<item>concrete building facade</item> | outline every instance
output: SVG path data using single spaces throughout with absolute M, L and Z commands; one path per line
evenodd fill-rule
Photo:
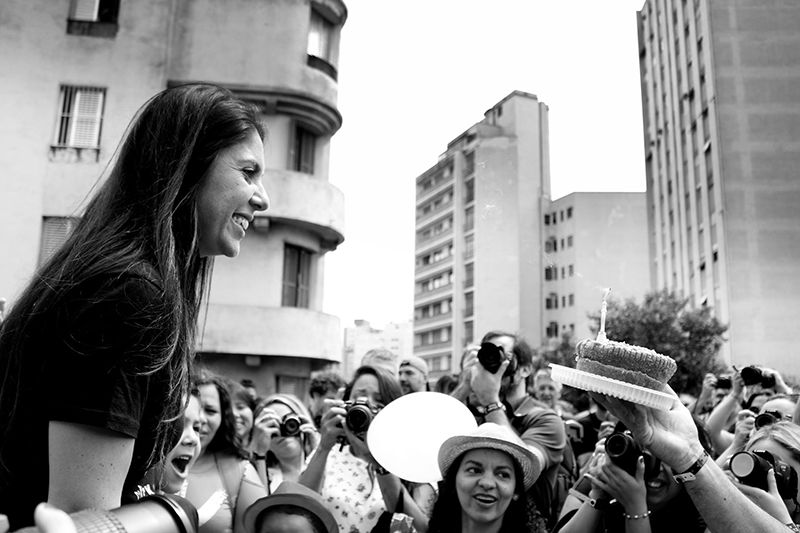
M 565 333 L 577 340 L 593 336 L 591 328 L 595 323 L 588 316 L 599 314 L 604 288 L 612 288 L 612 298 L 619 300 L 631 298 L 639 301 L 650 288 L 647 230 L 647 213 L 644 192 L 575 192 L 553 201 L 544 218 L 544 241 L 542 246 L 545 258 L 544 275 L 544 311 L 543 322 L 545 336 L 549 342 L 558 341 Z
M 416 205 L 414 353 L 428 362 L 432 380 L 445 373 L 456 372 L 462 348 L 491 329 L 502 329 L 520 333 L 528 339 L 541 339 L 543 308 L 542 287 L 543 257 L 540 250 L 544 214 L 549 203 L 550 190 L 548 148 L 548 107 L 531 94 L 515 91 L 486 111 L 484 119 L 451 141 L 437 164 L 416 178 Z
M 666 288 L 690 298 L 694 306 L 710 305 L 719 319 L 730 326 L 722 353 L 729 362 L 742 366 L 753 363 L 800 375 L 794 332 L 800 320 L 800 179 L 800 52 L 800 3 L 772 0 L 753 2 L 741 0 L 646 0 L 638 16 L 647 182 L 647 201 L 652 285 L 656 288 Z
M 1 236 L 0 293 L 12 303 L 40 264 L 63 241 L 104 170 L 135 111 L 150 97 L 166 87 L 189 82 L 208 82 L 224 86 L 258 106 L 267 134 L 265 185 L 273 206 L 253 222 L 237 259 L 216 259 L 207 308 L 203 310 L 197 343 L 201 359 L 234 378 L 255 378 L 263 392 L 281 391 L 302 393 L 310 372 L 341 358 L 341 335 L 338 318 L 321 313 L 324 255 L 343 241 L 344 195 L 328 182 L 328 151 L 331 137 L 342 124 L 336 105 L 339 33 L 348 13 L 342 0 L 311 0 L 306 2 L 183 0 L 74 0 L 55 3 L 47 0 L 12 0 L 0 6 L 0 112 L 4 118 L 0 123 L 0 218 L 4 229 Z
M 382 328 L 375 328 L 367 320 L 356 320 L 353 327 L 347 327 L 344 331 L 344 349 L 340 373 L 345 379 L 349 379 L 360 365 L 362 358 L 371 349 L 384 349 L 393 353 L 397 358 L 398 365 L 403 357 L 413 354 L 413 337 L 412 322 L 388 323 Z

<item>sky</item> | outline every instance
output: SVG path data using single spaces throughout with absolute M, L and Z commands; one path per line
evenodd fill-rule
M 551 193 L 553 200 L 576 191 L 645 191 L 636 13 L 645 0 L 405 0 L 399 3 L 382 0 L 346 0 L 349 16 L 342 30 L 338 67 L 338 105 L 344 124 L 331 141 L 330 180 L 345 196 L 345 241 L 325 258 L 325 286 L 323 311 L 340 317 L 342 327 L 352 326 L 355 319 L 365 319 L 377 328 L 413 317 L 415 206 L 415 178 L 435 164 L 449 142 L 484 117 L 483 113 L 514 90 L 535 94 L 549 109 Z

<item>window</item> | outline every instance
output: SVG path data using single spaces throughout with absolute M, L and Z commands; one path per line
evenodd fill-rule
M 561 305 L 562 307 L 566 307 L 567 306 L 566 301 L 566 296 L 562 296 L 561 299 Z
M 568 274 L 570 277 L 574 276 L 574 265 L 570 264 L 568 267 Z
M 114 37 L 118 29 L 119 0 L 72 0 L 67 23 L 67 34 L 84 35 L 100 37 Z
M 39 261 L 40 266 L 47 262 L 54 253 L 64 244 L 75 227 L 79 219 L 75 218 L 61 217 L 44 217 L 42 225 L 42 234 Z
M 314 162 L 317 136 L 312 132 L 306 128 L 300 125 L 295 125 L 295 132 L 292 159 L 292 170 L 306 173 L 313 174 L 314 170 Z
M 574 294 L 569 294 L 568 300 L 569 304 L 569 306 L 574 306 L 575 304 L 575 298 Z
M 81 148 L 98 149 L 99 147 L 104 107 L 105 89 L 94 87 L 72 86 L 61 85 L 60 94 L 59 117 L 54 144 L 55 148 Z
M 565 267 L 561 267 L 561 277 L 563 280 L 566 276 L 565 275 Z
M 315 10 L 311 8 L 311 13 L 309 30 L 307 48 L 307 54 L 323 60 L 329 63 L 332 63 L 331 44 L 334 27 L 330 22 Z
M 545 214 L 544 217 L 544 224 L 546 225 L 550 225 L 550 216 L 549 214 Z
M 284 250 L 284 261 L 283 284 L 282 305 L 286 307 L 290 307 L 309 308 L 309 303 L 311 259 L 312 253 L 305 249 L 292 245 L 286 244 Z
M 469 235 L 465 236 L 464 243 L 464 258 L 467 259 L 473 257 L 474 253 L 474 233 Z
M 464 287 L 467 288 L 472 287 L 474 283 L 474 263 L 470 263 L 465 265 L 465 274 Z
M 567 237 L 567 245 L 568 247 L 572 247 L 573 245 L 573 235 L 572 237 L 571 235 Z
M 464 231 L 471 231 L 474 227 L 475 220 L 474 215 L 474 207 L 470 207 L 465 210 L 464 217 Z
M 557 338 L 559 334 L 558 327 L 558 323 L 556 322 L 550 322 L 547 327 L 546 332 L 548 338 Z
M 465 183 L 464 200 L 464 204 L 468 204 L 474 201 L 475 193 L 475 183 L 474 179 L 470 179 Z
M 554 237 L 550 237 L 545 243 L 545 252 L 547 253 L 556 252 L 558 248 L 557 243 L 557 239 Z
M 545 279 L 546 281 L 555 280 L 557 279 L 557 271 L 558 271 L 556 266 L 549 266 L 545 268 Z
M 573 208 L 572 207 L 568 207 L 566 211 L 567 215 L 567 219 L 572 218 L 573 210 Z
M 473 341 L 474 332 L 473 331 L 473 322 L 469 321 L 464 323 L 464 335 L 465 337 L 464 342 L 469 343 Z

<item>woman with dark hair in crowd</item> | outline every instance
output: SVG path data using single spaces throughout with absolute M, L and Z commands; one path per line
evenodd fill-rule
M 89 507 L 108 509 L 120 506 L 124 490 L 134 487 L 148 467 L 159 462 L 173 445 L 170 426 L 180 415 L 186 393 L 197 319 L 212 255 L 236 256 L 246 229 L 257 211 L 267 209 L 268 199 L 261 180 L 264 164 L 263 130 L 253 108 L 224 89 L 209 85 L 186 85 L 162 91 L 142 107 L 129 128 L 105 180 L 64 245 L 37 273 L 5 318 L 0 331 L 0 429 L 0 512 L 8 512 L 12 529 L 31 524 L 34 505 L 45 500 L 69 512 Z
M 308 410 L 297 397 L 291 394 L 273 394 L 263 398 L 256 409 L 256 421 L 253 428 L 251 444 L 252 459 L 262 481 L 270 494 L 284 481 L 298 481 L 307 459 L 316 447 L 319 437 Z
M 244 532 L 244 511 L 259 498 L 266 496 L 267 492 L 252 464 L 247 459 L 248 455 L 241 446 L 241 441 L 236 432 L 230 394 L 227 387 L 229 380 L 205 370 L 199 373 L 194 383 L 199 391 L 204 417 L 200 432 L 201 454 L 190 471 L 186 497 L 198 510 L 200 533 Z
M 541 472 L 541 465 L 535 456 L 511 429 L 494 423 L 484 423 L 468 435 L 451 437 L 442 444 L 438 456 L 438 460 L 443 479 L 439 485 L 439 493 L 430 518 L 428 533 L 537 533 L 547 531 L 546 523 L 535 507 L 534 500 L 529 491 Z
M 239 437 L 242 448 L 246 450 L 250 448 L 250 442 L 253 426 L 255 409 L 257 403 L 248 389 L 240 383 L 230 379 L 228 383 L 231 399 L 231 406 L 234 417 L 236 435 Z
M 706 530 L 706 526 L 683 486 L 674 479 L 672 468 L 650 455 L 640 455 L 636 461 L 634 476 L 609 458 L 605 451 L 604 440 L 599 441 L 594 455 L 590 462 L 586 477 L 590 482 L 586 488 L 582 488 L 584 484 L 579 481 L 568 497 L 553 533 L 577 532 L 581 533 L 604 532 L 612 533 L 625 532 L 701 533 Z M 713 445 L 702 421 L 693 417 L 700 441 L 705 450 L 713 455 Z M 619 433 L 623 428 L 619 426 L 614 433 Z
M 321 493 L 329 509 L 336 517 L 341 533 L 369 533 L 376 524 L 384 511 L 405 513 L 413 518 L 415 528 L 422 533 L 427 530 L 428 512 L 434 496 L 433 487 L 427 484 L 407 484 L 377 463 L 370 453 L 366 440 L 366 428 L 350 427 L 354 417 L 348 415 L 349 409 L 363 414 L 370 413 L 366 418 L 370 418 L 391 402 L 403 395 L 396 376 L 383 368 L 363 366 L 356 370 L 353 378 L 344 391 L 344 401 L 336 400 L 322 418 L 319 444 L 300 477 L 300 483 Z M 402 496 L 402 505 L 397 505 Z

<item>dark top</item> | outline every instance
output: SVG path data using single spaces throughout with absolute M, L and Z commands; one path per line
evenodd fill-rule
M 0 375 L 4 376 L 2 395 L 6 399 L 17 394 L 18 401 L 13 415 L 5 402 L 0 419 L 0 512 L 8 514 L 11 530 L 32 524 L 32 512 L 39 502 L 46 501 L 48 492 L 48 422 L 57 421 L 81 424 L 109 430 L 136 439 L 132 461 L 123 491 L 129 493 L 148 468 L 168 389 L 168 368 L 148 374 L 154 350 L 164 348 L 171 331 L 151 318 L 163 302 L 162 291 L 152 275 L 124 273 L 88 280 L 71 289 L 52 308 L 34 316 L 28 328 L 20 362 L 11 362 L 3 345 L 3 336 L 0 328 Z

